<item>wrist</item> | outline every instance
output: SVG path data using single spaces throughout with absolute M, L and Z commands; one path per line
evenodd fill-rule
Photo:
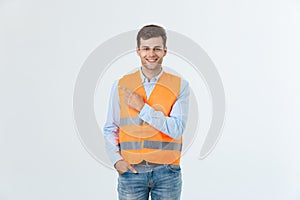
M 138 111 L 139 112 L 142 110 L 145 104 L 144 102 L 140 107 Z
M 123 159 L 120 160 L 119 159 L 116 163 L 115 161 L 114 168 L 117 169 L 116 167 L 117 163 L 120 163 L 118 162 L 123 161 Z

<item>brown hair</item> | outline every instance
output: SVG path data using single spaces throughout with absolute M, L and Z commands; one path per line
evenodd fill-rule
M 166 46 L 166 42 L 167 38 L 165 29 L 163 27 L 156 25 L 150 24 L 152 25 L 147 25 L 140 29 L 137 35 L 137 46 L 139 49 L 140 45 L 140 40 L 141 38 L 145 40 L 155 37 L 157 37 L 161 36 L 163 40 L 164 49 Z

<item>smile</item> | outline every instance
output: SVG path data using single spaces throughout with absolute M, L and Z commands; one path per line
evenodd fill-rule
M 157 59 L 146 59 L 148 62 L 153 63 L 157 61 Z

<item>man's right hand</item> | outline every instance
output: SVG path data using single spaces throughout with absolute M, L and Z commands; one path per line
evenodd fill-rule
M 119 174 L 122 174 L 129 170 L 130 170 L 134 173 L 138 173 L 135 168 L 130 165 L 127 161 L 123 160 L 120 160 L 116 162 L 114 166 L 116 170 L 117 170 Z

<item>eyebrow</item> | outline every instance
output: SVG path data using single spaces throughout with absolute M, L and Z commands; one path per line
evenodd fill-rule
M 159 47 L 162 48 L 164 46 L 154 46 L 153 48 Z M 145 45 L 141 46 L 142 47 L 151 47 L 149 46 L 143 46 Z

